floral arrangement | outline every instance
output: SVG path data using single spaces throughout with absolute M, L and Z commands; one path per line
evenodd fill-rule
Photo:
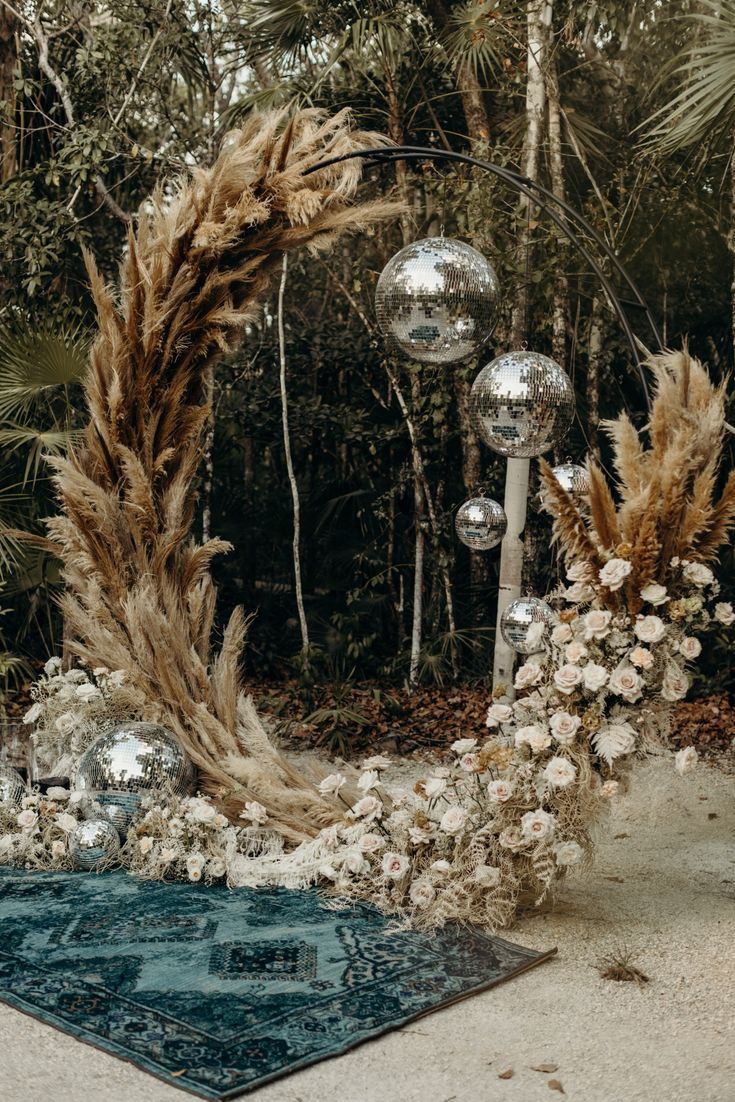
M 32 688 L 33 704 L 24 716 L 24 722 L 34 727 L 32 739 L 37 760 L 46 776 L 71 776 L 79 758 L 95 738 L 123 720 L 139 718 L 141 701 L 128 685 L 125 670 L 110 671 L 105 667 L 90 668 L 82 665 L 63 672 L 61 658 L 53 657 L 46 663 L 43 674 Z
M 20 805 L 0 804 L 0 865 L 14 865 L 30 869 L 63 870 L 71 869 L 73 865 L 68 846 L 68 838 L 83 817 L 80 800 L 74 800 L 69 790 L 62 787 L 50 787 L 44 795 L 34 791 L 23 797 Z

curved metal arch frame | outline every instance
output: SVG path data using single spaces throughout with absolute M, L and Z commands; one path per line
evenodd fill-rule
M 359 150 L 320 161 L 306 170 L 303 175 L 311 175 L 334 164 L 353 159 L 363 159 L 371 166 L 389 164 L 397 160 L 454 162 L 471 166 L 491 173 L 511 186 L 546 213 L 588 263 L 601 284 L 626 336 L 641 383 L 647 407 L 651 409 L 651 399 L 639 345 L 624 309 L 623 302 L 600 264 L 570 222 L 590 237 L 625 283 L 634 298 L 631 305 L 643 311 L 658 348 L 663 348 L 663 341 L 650 308 L 636 284 L 617 255 L 586 218 L 572 206 L 530 178 L 488 161 L 457 152 L 416 146 L 387 146 L 382 148 Z

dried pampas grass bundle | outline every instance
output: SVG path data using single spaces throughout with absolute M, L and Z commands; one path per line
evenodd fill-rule
M 638 611 L 640 589 L 653 580 L 664 585 L 670 572 L 672 557 L 701 562 L 712 561 L 735 525 L 735 472 L 731 472 L 719 495 L 717 491 L 725 441 L 725 382 L 715 386 L 704 367 L 686 351 L 659 353 L 648 362 L 654 377 L 655 394 L 645 442 L 625 413 L 602 425 L 611 441 L 618 503 L 604 474 L 594 461 L 588 459 L 589 487 L 589 517 L 557 482 L 548 464 L 541 460 L 541 476 L 555 513 L 554 531 L 568 560 L 587 560 L 597 569 L 612 556 L 629 559 L 632 569 L 626 581 L 624 597 L 632 611 Z M 610 593 L 611 604 L 616 605 L 621 597 Z
M 303 171 L 321 160 L 385 142 L 381 136 L 353 131 L 348 111 L 331 118 L 316 110 L 252 116 L 242 131 L 231 133 L 213 167 L 196 170 L 170 194 L 160 188 L 141 212 L 137 232 L 130 232 L 118 293 L 105 285 L 90 255 L 85 258 L 100 323 L 85 387 L 90 415 L 83 446 L 67 458 L 53 460 L 62 513 L 49 522 L 50 547 L 62 561 L 67 590 L 62 602 L 72 650 L 91 665 L 127 670 L 131 686 L 143 698 L 146 718 L 163 722 L 177 734 L 199 769 L 201 786 L 235 819 L 249 800 L 265 805 L 271 826 L 289 841 L 300 842 L 342 815 L 339 809 L 283 758 L 270 741 L 252 705 L 239 691 L 238 664 L 247 625 L 241 609 L 233 613 L 217 655 L 210 650 L 216 598 L 209 572 L 211 560 L 229 546 L 217 538 L 199 546 L 190 536 L 196 500 L 194 489 L 209 409 L 203 385 L 206 368 L 239 343 L 283 254 L 295 248 L 327 248 L 341 232 L 360 229 L 399 210 L 392 202 L 352 203 L 362 170 L 355 159 L 304 176 Z

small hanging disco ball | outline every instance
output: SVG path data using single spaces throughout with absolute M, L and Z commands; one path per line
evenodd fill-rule
M 573 388 L 569 377 L 555 361 L 539 353 L 524 350 L 506 353 L 494 359 L 480 371 L 473 384 L 470 397 L 470 412 L 476 430 L 486 444 L 501 455 L 508 457 L 532 457 L 541 455 L 563 439 L 572 423 L 575 405 Z
M 590 486 L 588 474 L 586 468 L 580 465 L 569 462 L 552 468 L 552 473 L 562 488 L 574 498 L 576 505 L 583 505 L 585 497 L 590 493 Z M 539 507 L 555 516 L 553 505 L 546 492 L 546 488 L 542 486 L 539 495 Z
M 120 841 L 117 830 L 106 820 L 88 820 L 78 824 L 69 837 L 69 853 L 76 868 L 87 870 L 101 869 L 116 863 L 120 850 Z
M 76 789 L 86 793 L 99 804 L 115 810 L 109 813 L 120 830 L 126 829 L 140 804 L 143 794 L 164 789 L 176 796 L 185 796 L 190 792 L 195 780 L 195 770 L 183 747 L 172 733 L 160 725 L 136 721 L 131 721 L 119 725 L 96 739 L 83 755 L 80 761 L 76 781 Z
M 480 497 L 470 499 L 460 506 L 455 517 L 455 531 L 460 541 L 472 550 L 478 551 L 491 549 L 501 542 L 507 529 L 507 519 L 503 507 L 497 502 L 489 498 Z
M 522 597 L 511 602 L 502 614 L 500 627 L 502 636 L 506 643 L 519 653 L 526 655 L 543 651 L 550 626 L 554 618 L 552 610 L 544 601 L 534 597 Z
M 499 312 L 500 285 L 494 269 L 488 260 L 474 248 L 457 240 L 434 237 L 415 242 L 405 247 L 388 261 L 379 278 L 374 299 L 378 324 L 386 338 L 412 359 L 429 364 L 458 363 L 479 353 L 491 335 Z
M 23 798 L 26 794 L 26 786 L 20 774 L 12 767 L 4 763 L 0 763 L 0 804 L 7 804 L 13 806 L 18 806 Z

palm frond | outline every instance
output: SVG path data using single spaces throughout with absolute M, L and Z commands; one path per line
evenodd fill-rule
M 0 421 L 21 419 L 28 415 L 41 398 L 81 380 L 86 370 L 89 339 L 85 332 L 79 329 L 62 332 L 34 332 L 29 328 L 0 326 Z

